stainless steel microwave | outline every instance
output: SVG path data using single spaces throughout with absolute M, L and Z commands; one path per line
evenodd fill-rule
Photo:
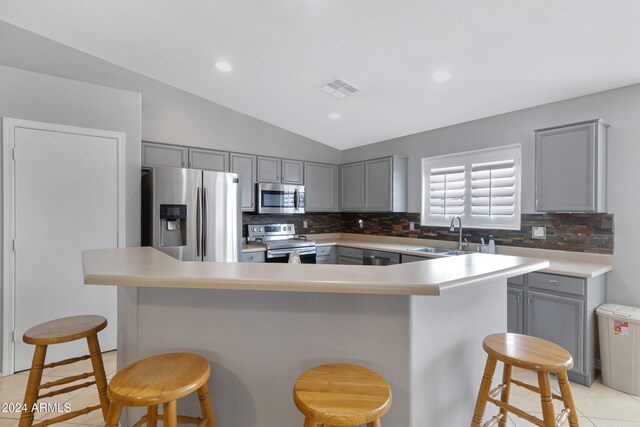
M 281 214 L 300 214 L 305 213 L 305 187 L 301 186 L 272 183 L 257 183 L 256 200 L 256 213 Z

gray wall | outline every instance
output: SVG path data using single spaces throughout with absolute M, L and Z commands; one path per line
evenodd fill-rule
M 416 212 L 420 211 L 420 159 L 425 157 L 516 143 L 522 144 L 522 213 L 534 212 L 534 129 L 585 120 L 599 117 L 610 124 L 608 135 L 608 212 L 614 214 L 615 230 L 614 269 L 607 277 L 607 301 L 640 307 L 640 263 L 635 259 L 640 238 L 640 85 L 626 87 L 461 124 L 373 144 L 344 151 L 342 161 L 349 162 L 395 154 L 409 155 L 409 211 Z
M 22 70 L 0 65 L 0 116 L 75 126 L 124 132 L 126 137 L 126 241 L 128 246 L 140 246 L 140 143 L 141 133 L 140 94 Z M 2 174 L 0 170 L 0 189 Z M 0 221 L 3 215 L 0 209 Z M 3 162 L 0 158 L 0 169 Z M 2 249 L 0 244 L 0 258 Z
M 333 163 L 339 163 L 341 151 L 206 100 L 60 44 L 4 22 L 0 21 L 0 64 L 93 83 L 142 93 L 142 139 L 151 141 L 232 151 L 269 155 L 288 158 Z

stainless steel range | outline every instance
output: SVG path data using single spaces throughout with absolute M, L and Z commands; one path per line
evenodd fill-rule
M 302 263 L 316 263 L 316 246 L 314 241 L 308 240 L 304 237 L 295 237 L 295 226 L 292 224 L 250 224 L 248 227 L 248 234 L 247 241 L 254 244 L 263 244 L 266 248 L 266 262 L 288 263 L 289 255 L 294 251 L 298 251 Z

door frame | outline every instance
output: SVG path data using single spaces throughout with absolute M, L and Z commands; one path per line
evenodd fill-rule
M 14 356 L 15 340 L 21 337 L 13 337 L 15 325 L 15 254 L 13 245 L 15 226 L 15 171 L 14 164 L 15 130 L 21 128 L 106 138 L 116 140 L 117 150 L 117 197 L 118 201 L 117 216 L 117 248 L 126 247 L 125 147 L 126 141 L 126 134 L 122 132 L 110 131 L 12 118 L 2 117 L 2 153 L 3 181 L 2 185 L 3 193 L 3 228 L 2 247 L 3 251 L 2 294 L 3 298 L 2 307 L 2 363 L 0 376 L 10 375 L 14 373 Z

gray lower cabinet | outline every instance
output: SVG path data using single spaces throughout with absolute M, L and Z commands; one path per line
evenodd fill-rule
M 242 253 L 241 258 L 241 262 L 249 262 L 258 263 L 265 262 L 265 252 L 261 251 L 259 252 L 254 252 Z
M 423 261 L 430 259 L 431 258 L 426 257 L 422 257 L 413 255 L 401 254 L 401 263 L 407 263 Z
M 256 156 L 244 154 L 232 153 L 230 155 L 230 171 L 238 174 L 242 198 L 242 210 L 251 212 L 255 210 L 255 186 Z
M 213 171 L 228 172 L 229 170 L 229 153 L 221 151 L 193 148 L 189 148 L 189 167 L 195 169 L 200 169 Z
M 536 130 L 536 182 L 535 186 L 536 194 L 535 211 L 546 212 L 606 212 L 606 170 L 607 148 L 607 125 L 599 120 L 592 120 L 587 122 Z
M 319 163 L 305 162 L 304 167 L 305 197 L 305 212 L 324 212 L 339 211 L 339 206 L 338 196 L 339 192 L 339 175 L 338 166 L 334 165 Z
M 605 275 L 589 279 L 535 272 L 527 275 L 510 278 L 507 287 L 508 311 L 507 315 L 508 323 L 507 328 L 509 332 L 531 335 L 556 343 L 569 351 L 574 359 L 574 366 L 568 373 L 570 380 L 590 387 L 596 376 L 595 365 L 599 353 L 595 309 L 605 301 Z
M 345 247 L 337 247 L 338 260 L 338 264 L 353 265 L 363 265 L 363 250 L 361 249 Z
M 335 246 L 318 246 L 316 249 L 316 264 L 336 264 L 336 250 Z
M 141 152 L 142 167 L 150 168 L 156 166 L 187 167 L 188 163 L 188 148 L 184 147 L 171 145 L 148 142 L 142 141 L 142 154 Z

